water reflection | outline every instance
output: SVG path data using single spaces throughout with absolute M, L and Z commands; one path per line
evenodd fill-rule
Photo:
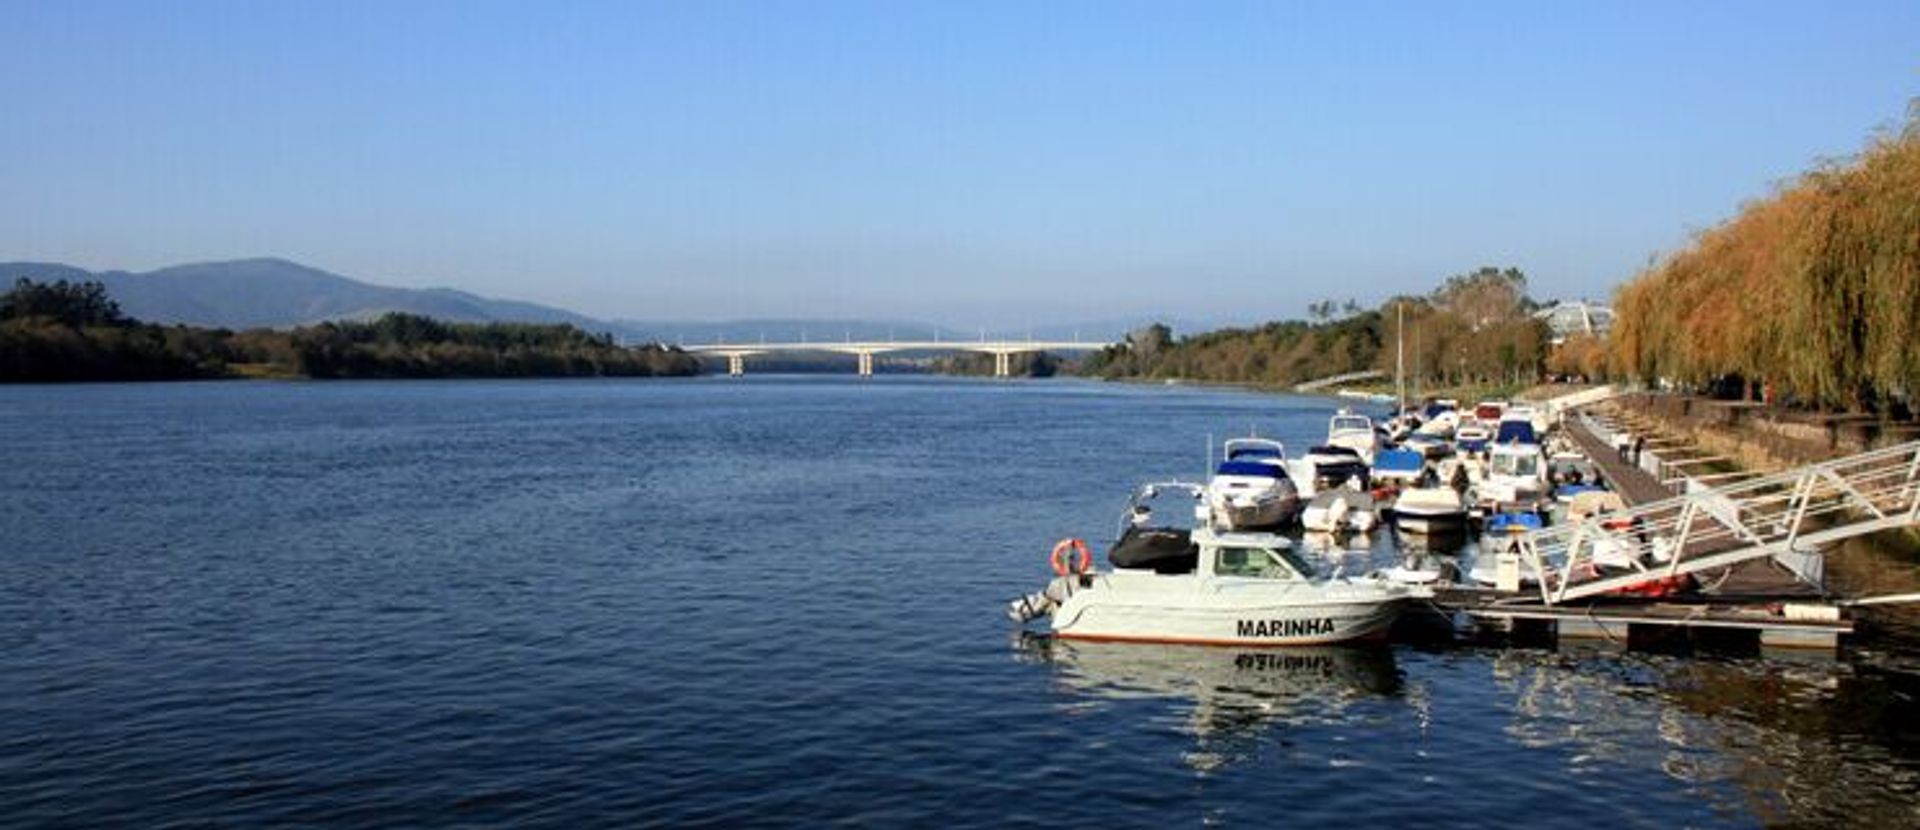
M 1512 699 L 1512 717 L 1504 731 L 1514 743 L 1532 748 L 1560 748 L 1567 761 L 1560 773 L 1578 778 L 1611 768 L 1656 769 L 1724 812 L 1755 817 L 1770 825 L 1884 827 L 1920 826 L 1920 758 L 1912 751 L 1920 720 L 1911 703 L 1920 687 L 1913 676 L 1862 669 L 1842 662 L 1799 664 L 1770 660 L 1688 659 L 1598 651 L 1512 651 L 1498 654 L 1493 661 L 1494 683 Z
M 1185 756 L 1190 766 L 1202 772 L 1252 757 L 1270 728 L 1339 721 L 1355 700 L 1399 696 L 1403 683 L 1391 649 L 1338 647 L 1239 650 L 1196 646 L 1070 642 L 1043 635 L 1022 634 L 1016 644 L 1025 657 L 1050 665 L 1061 688 L 1093 702 L 1167 698 L 1181 703 L 1173 708 L 1180 730 L 1194 739 L 1194 749 Z

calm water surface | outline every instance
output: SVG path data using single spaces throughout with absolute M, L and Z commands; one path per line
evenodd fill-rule
M 1324 434 L 1328 400 L 1076 383 L 751 378 L 747 380 L 103 385 L 0 389 L 0 823 L 11 825 L 656 826 L 1364 826 L 1920 826 L 1920 681 L 1896 660 L 1793 661 L 1479 648 L 1274 651 L 1071 645 L 1015 637 L 1001 614 L 1005 599 L 1040 585 L 1050 544 L 1063 535 L 1109 537 L 1128 488 L 1147 479 L 1201 474 L 1205 439 L 1257 429 L 1301 447 Z

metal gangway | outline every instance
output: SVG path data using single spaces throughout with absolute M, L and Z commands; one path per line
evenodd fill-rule
M 1920 440 L 1714 488 L 1697 487 L 1684 495 L 1587 517 L 1519 536 L 1512 549 L 1536 577 L 1542 601 L 1553 604 L 1615 591 L 1659 579 L 1723 568 L 1759 558 L 1811 559 L 1824 544 L 1883 530 L 1920 524 Z

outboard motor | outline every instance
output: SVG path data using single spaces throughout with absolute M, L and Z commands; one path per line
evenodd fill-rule
M 1007 612 L 1010 619 L 1017 624 L 1025 624 L 1041 617 L 1051 614 L 1073 591 L 1073 578 L 1064 576 L 1053 579 L 1043 591 L 1028 594 L 1010 602 Z

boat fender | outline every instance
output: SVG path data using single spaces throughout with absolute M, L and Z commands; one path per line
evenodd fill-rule
M 1085 574 L 1091 570 L 1092 559 L 1089 547 L 1083 540 L 1076 538 L 1066 538 L 1056 544 L 1051 553 L 1049 561 L 1053 571 L 1060 576 L 1066 576 L 1070 574 Z M 1075 554 L 1074 559 L 1070 564 L 1068 557 L 1070 553 Z M 1072 570 L 1068 571 L 1071 563 Z

